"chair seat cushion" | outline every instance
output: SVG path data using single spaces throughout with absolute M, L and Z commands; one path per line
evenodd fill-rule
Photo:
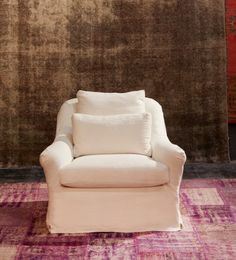
M 167 166 L 159 162 L 157 162 L 148 156 L 136 154 L 109 154 L 105 155 L 88 155 L 77 158 L 69 164 L 60 169 L 60 179 L 61 185 L 70 187 L 85 188 L 115 187 L 119 188 L 126 187 L 151 187 L 161 185 L 166 183 L 169 181 L 168 170 Z

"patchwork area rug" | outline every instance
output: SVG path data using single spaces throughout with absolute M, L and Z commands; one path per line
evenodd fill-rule
M 30 183 L 4 184 L 0 185 L 0 259 L 48 259 L 159 259 L 164 259 L 168 260 L 177 259 L 210 259 L 208 260 L 236 259 L 236 179 L 198 180 L 184 180 L 181 189 L 181 207 L 184 223 L 184 229 L 179 232 L 153 232 L 131 233 L 102 233 L 80 234 L 49 234 L 45 226 L 45 220 L 47 204 L 47 188 L 45 183 Z

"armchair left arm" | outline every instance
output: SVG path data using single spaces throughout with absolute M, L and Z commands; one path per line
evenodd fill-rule
M 40 155 L 40 163 L 44 170 L 48 186 L 50 187 L 54 187 L 59 185 L 59 183 L 58 170 L 62 167 L 70 163 L 73 159 L 73 150 L 72 139 L 71 135 L 68 135 L 63 134 L 56 136 L 56 137 L 53 143 L 46 148 Z

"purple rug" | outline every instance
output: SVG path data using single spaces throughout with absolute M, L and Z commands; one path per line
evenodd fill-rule
M 131 233 L 113 233 L 67 234 L 49 234 L 45 226 L 45 220 L 47 204 L 47 188 L 45 183 L 30 183 L 4 184 L 0 185 L 0 259 L 44 259 L 48 260 L 53 259 L 136 259 L 162 259 L 169 260 L 178 259 L 182 260 L 187 259 L 210 259 L 208 260 L 236 259 L 236 179 L 201 180 L 197 179 L 195 180 L 184 180 L 182 184 L 181 193 L 181 206 L 184 223 L 184 229 L 179 232 L 153 232 Z

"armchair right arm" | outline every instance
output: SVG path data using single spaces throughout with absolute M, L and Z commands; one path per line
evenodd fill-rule
M 164 141 L 157 141 L 153 147 L 153 158 L 157 161 L 158 161 L 162 162 L 168 166 L 169 170 L 169 177 L 170 179 L 169 184 L 173 189 L 178 191 L 179 189 L 182 177 L 184 165 L 186 161 L 186 155 L 183 149 L 176 145 L 171 143 L 168 139 L 164 139 Z

